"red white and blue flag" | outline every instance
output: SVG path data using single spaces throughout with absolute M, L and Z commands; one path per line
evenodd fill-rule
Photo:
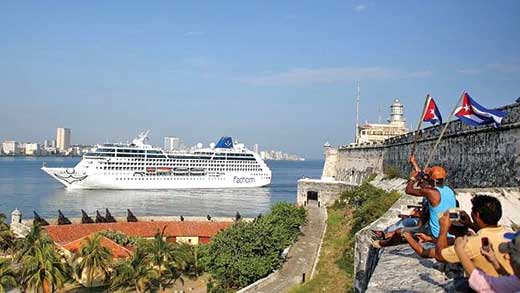
M 427 106 L 426 106 L 424 115 L 423 120 L 424 122 L 428 122 L 434 125 L 438 124 L 436 123 L 442 124 L 442 117 L 440 112 L 433 98 L 428 95 L 427 99 Z
M 462 106 L 456 109 L 455 114 L 461 121 L 467 124 L 474 126 L 489 124 L 493 123 L 495 127 L 499 127 L 501 123 L 503 118 L 508 114 L 504 111 L 493 109 L 488 109 L 484 107 L 479 104 L 474 100 L 466 93 L 464 93 L 462 104 Z

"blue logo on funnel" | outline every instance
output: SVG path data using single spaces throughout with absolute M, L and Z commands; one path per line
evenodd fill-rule
M 221 137 L 221 138 L 218 142 L 215 147 L 218 148 L 233 148 L 233 141 L 231 137 Z

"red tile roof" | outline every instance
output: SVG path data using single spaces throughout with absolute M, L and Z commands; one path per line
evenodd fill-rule
M 149 237 L 153 237 L 158 231 L 162 231 L 163 227 L 166 227 L 165 232 L 165 236 L 185 237 L 212 237 L 222 230 L 233 224 L 233 222 L 206 222 L 184 221 L 156 221 L 152 222 L 128 222 L 106 223 L 82 224 L 44 226 L 50 236 L 55 242 L 60 244 L 67 243 L 92 234 L 96 232 L 107 230 L 116 231 L 126 234 L 128 236 Z
M 103 247 L 109 248 L 114 258 L 125 258 L 131 255 L 132 251 L 103 236 L 100 242 Z M 92 237 L 92 234 L 75 240 L 64 245 L 61 247 L 75 254 L 82 246 L 85 239 Z

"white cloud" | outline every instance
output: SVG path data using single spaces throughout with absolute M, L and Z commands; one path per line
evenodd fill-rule
M 486 67 L 492 70 L 502 73 L 513 73 L 520 72 L 520 63 L 516 63 L 512 62 L 514 63 L 507 63 L 509 64 L 501 63 L 495 63 L 486 65 Z
M 183 34 L 185 35 L 183 36 L 188 37 L 201 36 L 205 34 L 205 32 L 201 31 L 189 31 Z
M 367 8 L 365 4 L 358 4 L 354 6 L 354 10 L 357 12 L 361 12 L 365 10 Z
M 478 74 L 482 72 L 483 71 L 482 69 L 468 68 L 463 68 L 465 69 L 460 69 L 456 71 L 462 74 L 469 75 Z
M 465 68 L 457 70 L 460 74 L 471 75 L 479 74 L 487 72 L 492 72 L 508 74 L 512 73 L 516 73 L 520 72 L 520 63 L 510 62 L 512 63 L 493 63 L 482 65 L 481 67 L 477 68 Z
M 242 82 L 253 85 L 283 85 L 306 84 L 321 84 L 344 83 L 362 80 L 390 80 L 416 78 L 421 78 L 430 76 L 431 72 L 427 70 L 407 73 L 400 70 L 383 67 L 327 67 L 323 68 L 297 68 L 282 72 L 265 74 L 250 78 L 240 79 Z

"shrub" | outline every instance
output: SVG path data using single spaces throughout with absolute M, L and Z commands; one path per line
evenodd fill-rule
M 362 229 L 383 215 L 393 204 L 400 196 L 400 194 L 396 192 L 387 192 L 381 189 L 375 187 L 367 183 L 365 183 L 353 191 L 343 193 L 340 200 L 343 200 L 347 202 L 346 207 L 352 211 L 351 226 L 343 255 L 336 263 L 342 269 L 352 278 L 354 273 L 354 254 L 355 234 Z M 333 208 L 337 209 L 341 207 L 334 206 Z
M 386 176 L 382 179 L 384 180 L 388 180 L 402 177 L 399 169 L 393 166 L 388 166 L 383 171 Z
M 237 288 L 245 286 L 268 275 L 282 264 L 281 252 L 295 240 L 300 232 L 299 226 L 305 222 L 305 210 L 288 203 L 276 203 L 269 214 L 251 222 L 240 221 L 216 235 L 208 245 L 203 261 L 204 265 L 220 285 L 226 288 Z
M 106 230 L 104 231 L 99 232 L 99 234 L 115 242 L 120 245 L 125 246 L 135 246 L 140 239 L 141 238 L 134 237 L 130 237 L 125 234 L 118 231 Z

